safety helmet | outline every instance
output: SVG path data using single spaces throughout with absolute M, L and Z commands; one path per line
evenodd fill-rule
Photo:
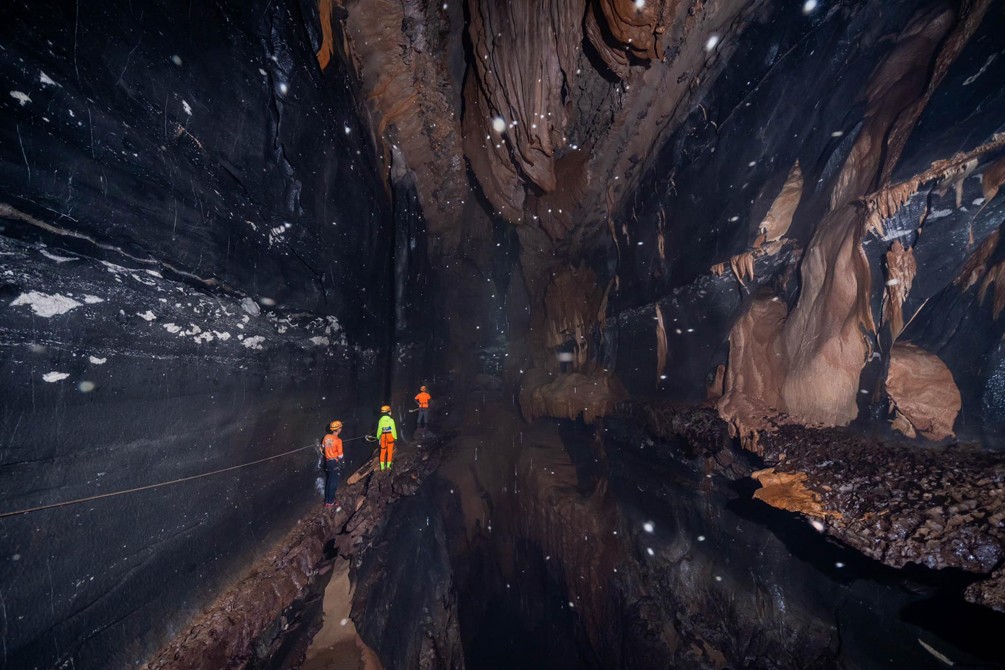
M 392 408 L 388 405 L 383 405 L 380 409 L 381 413 L 390 413 Z
M 339 420 L 335 420 L 330 423 L 330 431 L 335 431 L 342 428 L 343 426 L 343 422 Z
M 422 392 L 426 392 L 427 391 L 427 387 L 425 385 L 421 385 L 420 387 L 420 391 Z

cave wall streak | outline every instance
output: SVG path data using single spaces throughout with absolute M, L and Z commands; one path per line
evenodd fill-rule
M 307 28 L 318 23 L 297 1 L 195 4 L 182 9 L 169 2 L 7 2 L 0 31 L 0 74 L 19 95 L 0 98 L 0 254 L 0 357 L 4 362 L 0 424 L 6 445 L 0 458 L 0 513 L 159 484 L 156 488 L 4 518 L 1 533 L 5 667 L 128 667 L 141 663 L 290 528 L 317 501 L 315 440 L 336 411 L 352 434 L 370 424 L 371 416 L 352 407 L 376 406 L 383 391 L 390 330 L 392 209 L 361 112 L 338 25 L 333 25 L 331 59 L 322 71 Z M 163 484 L 280 455 L 290 454 L 205 478 Z

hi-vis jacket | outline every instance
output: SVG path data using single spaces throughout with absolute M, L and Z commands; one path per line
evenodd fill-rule
M 389 433 L 394 440 L 398 440 L 396 425 L 393 419 L 388 415 L 383 415 L 378 422 L 376 437 L 380 439 L 382 435 Z

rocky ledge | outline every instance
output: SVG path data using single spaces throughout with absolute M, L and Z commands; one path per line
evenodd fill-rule
M 403 454 L 397 458 L 393 475 L 385 476 L 372 472 L 372 461 L 353 474 L 337 493 L 335 512 L 321 508 L 314 514 L 300 521 L 275 548 L 253 566 L 236 584 L 196 617 L 191 626 L 166 646 L 145 666 L 146 670 L 165 668 L 176 669 L 256 667 L 261 661 L 274 657 L 281 646 L 289 644 L 292 626 L 318 626 L 320 621 L 299 621 L 304 601 L 322 591 L 331 574 L 321 568 L 325 560 L 334 558 L 333 551 L 350 559 L 367 551 L 385 525 L 389 507 L 403 497 L 414 494 L 423 480 L 439 466 L 438 449 L 420 453 Z M 306 644 L 315 631 L 309 630 L 299 638 Z M 303 654 L 305 645 L 297 653 Z
M 712 410 L 645 403 L 622 408 L 643 421 L 652 434 L 662 439 L 685 438 L 689 448 L 705 452 L 711 469 L 732 478 L 749 475 L 762 484 L 753 496 L 775 507 L 802 514 L 815 528 L 871 558 L 897 569 L 912 563 L 934 569 L 955 568 L 991 578 L 968 586 L 965 595 L 969 601 L 1005 612 L 1005 454 L 960 444 L 936 447 L 874 439 L 843 428 L 815 429 L 798 426 L 781 426 L 759 435 L 757 456 L 743 451 L 737 440 L 729 439 L 726 424 Z

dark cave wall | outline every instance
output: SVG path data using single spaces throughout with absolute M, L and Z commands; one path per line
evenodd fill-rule
M 902 338 L 935 353 L 950 367 L 961 393 L 963 406 L 955 428 L 959 435 L 997 449 L 1005 448 L 1001 430 L 1005 413 L 1005 397 L 999 391 L 1005 384 L 1002 367 L 1001 341 L 1005 326 L 995 305 L 996 284 L 992 281 L 984 290 L 984 280 L 1005 258 L 1005 252 L 998 239 L 1005 216 L 1005 199 L 1000 191 L 989 199 L 983 186 L 985 173 L 1005 159 L 1005 149 L 981 158 L 960 185 L 957 204 L 957 189 L 936 182 L 919 191 L 898 214 L 897 221 L 919 210 L 927 212 L 924 227 L 913 246 L 919 270 L 904 307 L 904 313 L 917 315 L 905 329 Z M 1000 85 L 1005 79 L 1005 4 L 998 3 L 946 77 L 946 82 L 932 98 L 906 148 L 904 159 L 893 179 L 906 179 L 940 157 L 974 149 L 995 133 L 1005 132 L 1005 89 Z M 970 259 L 980 255 L 985 243 L 992 250 L 977 284 L 969 287 Z M 887 230 L 898 228 L 887 221 Z
M 813 199 L 816 179 L 831 179 L 850 147 L 849 137 L 832 137 L 833 132 L 853 135 L 862 113 L 859 90 L 885 48 L 879 39 L 909 18 L 912 7 L 900 6 L 881 11 L 878 5 L 859 4 L 805 17 L 797 5 L 774 8 L 739 36 L 735 56 L 706 97 L 659 152 L 654 164 L 618 217 L 617 228 L 625 230 L 609 253 L 616 256 L 621 290 L 612 295 L 608 317 L 618 316 L 619 331 L 626 327 L 647 335 L 632 339 L 649 345 L 638 347 L 650 361 L 619 350 L 618 372 L 634 392 L 663 395 L 692 402 L 703 399 L 706 377 L 725 359 L 729 329 L 759 284 L 770 282 L 785 266 L 769 256 L 755 265 L 755 277 L 742 286 L 728 269 L 729 257 L 749 250 L 757 235 L 757 228 L 796 160 L 801 164 L 807 186 L 792 226 L 804 245 L 826 208 L 826 193 Z M 656 303 L 664 310 L 669 352 L 667 380 L 660 380 L 655 365 L 656 331 L 652 320 Z M 728 271 L 717 278 L 709 269 L 724 261 Z M 660 231 L 664 236 L 664 259 L 658 253 Z
M 719 80 L 660 151 L 653 167 L 616 216 L 617 241 L 608 243 L 608 255 L 616 264 L 620 290 L 611 294 L 607 323 L 609 346 L 605 358 L 633 393 L 689 402 L 703 401 L 717 365 L 727 363 L 729 330 L 757 295 L 775 296 L 791 309 L 798 301 L 801 255 L 831 206 L 829 193 L 862 127 L 866 84 L 893 47 L 893 39 L 918 12 L 937 13 L 946 3 L 834 3 L 807 15 L 798 4 L 767 9 L 737 39 L 736 51 Z M 890 341 L 884 338 L 883 295 L 887 277 L 884 257 L 895 240 L 914 246 L 919 271 L 903 308 L 905 322 L 921 310 L 899 341 L 915 342 L 940 356 L 952 371 L 964 399 L 960 427 L 967 436 L 980 436 L 992 381 L 992 352 L 1002 335 L 987 300 L 981 317 L 940 306 L 939 292 L 962 293 L 952 285 L 966 259 L 1003 222 L 1003 195 L 983 201 L 980 175 L 1001 153 L 981 155 L 971 175 L 962 181 L 963 202 L 957 204 L 954 184 L 923 183 L 918 193 L 884 224 L 883 235 L 867 232 L 862 245 L 871 268 L 872 314 L 881 331 L 871 337 L 885 367 Z M 889 182 L 899 183 L 925 171 L 934 161 L 975 149 L 1005 127 L 1002 110 L 1003 4 L 993 1 L 979 26 L 926 103 L 899 161 L 890 169 Z M 804 185 L 792 222 L 777 253 L 762 253 L 758 228 L 798 159 Z M 729 262 L 754 249 L 753 277 L 736 278 Z M 668 347 L 665 369 L 659 370 L 657 308 L 661 311 Z M 977 286 L 965 301 L 977 303 Z M 972 368 L 989 369 L 972 379 Z M 958 339 L 955 352 L 945 340 Z M 864 375 L 862 387 L 872 390 Z
M 318 499 L 313 446 L 332 417 L 346 420 L 346 438 L 368 430 L 387 387 L 394 307 L 394 207 L 358 104 L 356 86 L 341 53 L 321 72 L 299 2 L 206 3 L 8 2 L 0 30 L 0 72 L 8 88 L 0 101 L 0 341 L 2 361 L 0 425 L 0 513 L 180 479 L 308 447 L 287 456 L 217 475 L 119 496 L 0 519 L 0 569 L 4 667 L 113 667 L 138 664 L 163 643 Z M 361 462 L 367 454 L 348 448 L 350 462 Z

